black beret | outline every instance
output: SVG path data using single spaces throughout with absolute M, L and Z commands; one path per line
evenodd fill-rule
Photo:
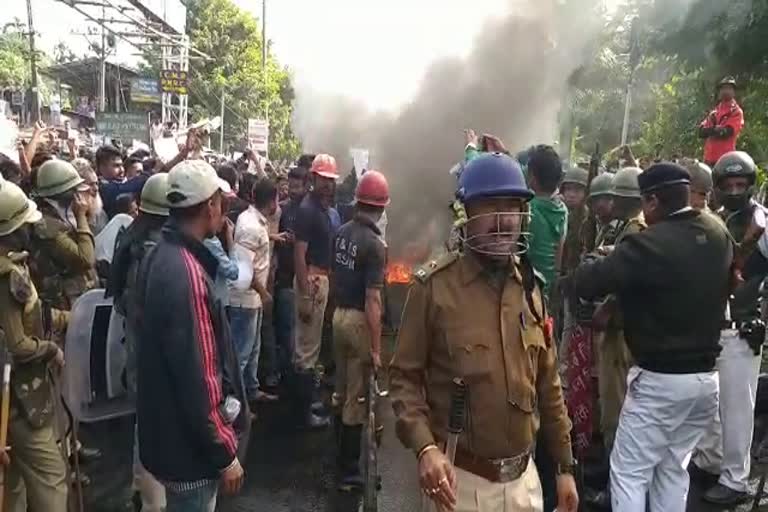
M 638 175 L 638 182 L 641 194 L 646 194 L 665 187 L 674 185 L 683 184 L 690 185 L 690 174 L 685 168 L 677 164 L 669 162 L 661 162 L 653 165 L 643 172 Z

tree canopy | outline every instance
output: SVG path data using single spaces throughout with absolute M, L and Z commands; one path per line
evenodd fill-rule
M 715 85 L 725 75 L 735 75 L 739 84 L 737 96 L 745 112 L 746 125 L 739 141 L 739 147 L 751 153 L 758 160 L 768 160 L 768 122 L 763 112 L 768 96 L 768 41 L 764 36 L 768 31 L 768 3 L 764 0 L 732 0 L 728 2 L 705 0 L 631 0 L 617 10 L 604 33 L 598 56 L 574 77 L 571 109 L 580 137 L 576 144 L 577 153 L 587 154 L 598 140 L 607 149 L 619 144 L 626 88 L 631 68 L 629 61 L 631 24 L 636 24 L 639 55 L 634 76 L 629 136 L 637 154 L 656 155 L 667 158 L 679 155 L 699 157 L 702 144 L 696 135 L 696 127 L 714 104 Z
M 247 118 L 265 118 L 268 112 L 270 127 L 270 157 L 274 160 L 295 158 L 300 151 L 300 145 L 291 128 L 292 103 L 294 95 L 289 71 L 279 63 L 272 53 L 268 52 L 265 78 L 262 66 L 262 34 L 256 19 L 236 6 L 229 0 L 193 0 L 188 3 L 188 32 L 191 43 L 195 48 L 212 57 L 211 60 L 195 59 L 190 66 L 191 71 L 190 102 L 192 118 L 218 116 L 223 92 L 225 107 L 225 139 L 231 142 L 240 139 L 246 132 Z

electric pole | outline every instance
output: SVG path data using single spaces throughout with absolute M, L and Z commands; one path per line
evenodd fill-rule
M 265 96 L 267 89 L 267 65 L 268 47 L 266 27 L 267 0 L 262 0 L 262 47 L 262 69 L 264 85 L 264 90 Z M 268 97 L 265 106 L 265 120 L 267 127 L 267 133 L 269 134 L 269 104 Z M 266 158 L 269 158 L 268 142 L 267 144 Z M 269 141 L 269 135 L 267 137 L 267 141 Z
M 221 94 L 220 117 L 221 122 L 220 127 L 220 153 L 224 155 L 224 126 L 225 104 L 225 89 L 223 84 L 222 87 Z
M 31 89 L 32 111 L 32 120 L 35 122 L 40 119 L 40 109 L 38 81 L 36 61 L 35 38 L 31 0 L 27 0 L 28 28 L 28 32 L 30 52 Z
M 105 112 L 106 108 L 106 32 L 104 22 L 106 15 L 105 6 L 102 5 L 101 35 L 100 69 L 100 93 L 99 112 Z

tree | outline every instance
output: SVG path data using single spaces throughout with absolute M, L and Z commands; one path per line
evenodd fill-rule
M 219 114 L 222 91 L 225 99 L 225 139 L 230 142 L 238 140 L 245 134 L 249 118 L 264 118 L 268 111 L 270 124 L 270 157 L 274 160 L 296 158 L 301 146 L 292 131 L 290 124 L 294 95 L 289 72 L 268 52 L 265 77 L 262 67 L 262 53 L 263 43 L 257 20 L 228 0 L 193 0 L 188 3 L 188 31 L 192 46 L 213 58 L 209 60 L 194 60 L 190 67 L 190 106 L 194 117 L 212 117 Z
M 28 63 L 28 56 L 29 52 L 26 40 L 24 36 L 24 27 L 17 19 L 15 23 L 10 23 L 5 26 L 0 36 L 0 89 L 5 88 L 19 88 L 23 87 L 29 83 L 29 79 L 30 71 Z

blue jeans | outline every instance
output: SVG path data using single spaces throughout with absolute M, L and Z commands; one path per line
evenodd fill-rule
M 229 306 L 229 314 L 231 334 L 247 394 L 249 399 L 254 398 L 259 389 L 258 369 L 261 346 L 260 330 L 262 317 L 262 308 L 245 308 Z
M 274 314 L 275 334 L 279 363 L 281 372 L 285 375 L 289 374 L 292 368 L 294 350 L 295 348 L 294 332 L 295 310 L 295 294 L 293 288 L 280 288 L 275 290 Z
M 189 491 L 176 492 L 166 487 L 166 499 L 167 503 L 166 512 L 215 512 L 219 482 L 212 482 L 200 488 Z

